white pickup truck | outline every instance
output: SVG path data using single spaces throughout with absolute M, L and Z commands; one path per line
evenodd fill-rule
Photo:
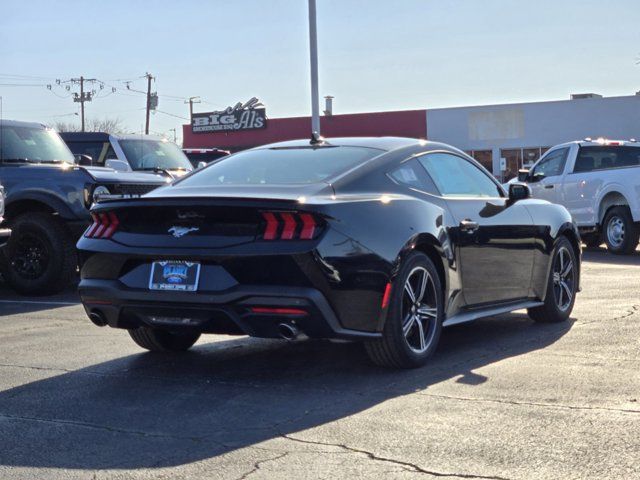
M 580 229 L 584 242 L 589 246 L 596 246 L 605 242 L 610 252 L 617 254 L 629 254 L 635 251 L 640 237 L 640 144 L 635 141 L 615 141 L 600 138 L 596 140 L 588 139 L 566 143 L 552 147 L 530 170 L 520 170 L 517 181 L 528 183 L 534 197 L 560 204 L 567 208 Z

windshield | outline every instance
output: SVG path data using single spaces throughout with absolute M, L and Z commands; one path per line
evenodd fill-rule
M 0 161 L 6 162 L 13 161 L 33 162 L 38 163 L 63 162 L 74 163 L 74 156 L 61 138 L 54 130 L 43 127 L 21 126 L 2 125 L 0 128 Z
M 177 145 L 168 141 L 143 139 L 128 139 L 126 140 L 120 140 L 119 143 L 130 165 L 133 170 L 151 170 L 155 169 L 174 170 L 182 169 L 187 170 L 194 169 L 187 158 Z
M 253 150 L 242 152 L 223 159 L 183 180 L 180 184 L 190 186 L 231 185 L 240 185 L 309 184 L 323 181 L 383 153 L 377 149 L 358 147 L 322 147 L 308 148 L 281 148 Z

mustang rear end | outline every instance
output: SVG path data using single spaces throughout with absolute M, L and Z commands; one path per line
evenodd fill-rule
M 177 199 L 145 199 L 102 203 L 92 211 L 93 221 L 78 244 L 81 254 L 82 267 L 79 291 L 88 315 L 95 324 L 130 329 L 145 326 L 185 332 L 238 334 L 264 337 L 292 339 L 300 333 L 319 338 L 369 338 L 379 336 L 375 327 L 386 279 L 381 276 L 374 277 L 356 291 L 348 288 L 349 283 L 331 282 L 331 276 L 336 274 L 330 258 L 350 254 L 355 260 L 368 253 L 332 228 L 321 210 L 294 200 L 286 201 L 182 198 Z

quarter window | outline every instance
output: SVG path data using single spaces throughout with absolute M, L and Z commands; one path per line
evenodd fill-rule
M 470 162 L 456 155 L 445 153 L 429 153 L 418 158 L 433 180 L 441 195 L 445 197 L 498 197 L 503 196 L 497 184 L 486 173 Z
M 419 190 L 434 194 L 438 193 L 433 183 L 420 163 L 415 158 L 405 162 L 398 168 L 389 175 L 397 182 Z
M 568 151 L 568 148 L 563 148 L 561 149 L 555 150 L 547 154 L 534 169 L 533 176 L 538 175 L 542 175 L 545 177 L 557 176 L 562 174 L 564 170 Z

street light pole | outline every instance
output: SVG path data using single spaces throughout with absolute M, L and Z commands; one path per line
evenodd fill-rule
M 316 13 L 316 0 L 308 0 L 309 18 L 310 57 L 311 83 L 312 118 L 311 120 L 312 134 L 312 143 L 316 143 L 319 139 L 321 132 L 320 127 L 319 104 L 318 81 L 318 65 L 317 42 Z

